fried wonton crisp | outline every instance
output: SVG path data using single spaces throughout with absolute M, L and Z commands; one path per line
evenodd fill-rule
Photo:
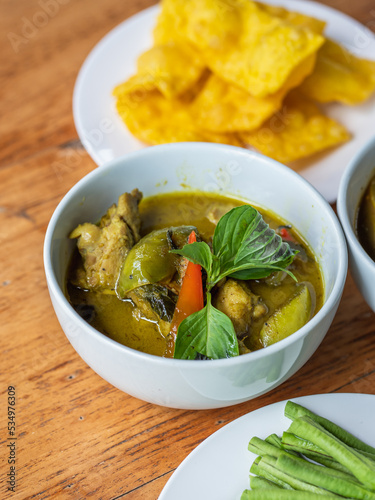
M 262 97 L 276 92 L 284 85 L 293 69 L 318 50 L 324 41 L 323 37 L 309 26 L 307 20 L 302 27 L 285 19 L 286 15 L 274 15 L 250 0 L 191 0 L 187 3 L 180 0 L 163 0 L 162 11 L 155 29 L 154 36 L 157 43 L 164 43 L 168 40 L 178 37 L 189 42 L 197 48 L 203 60 L 213 72 L 256 97 Z
M 223 11 L 230 13 L 230 27 L 227 26 L 227 15 L 223 16 L 222 23 L 210 15 L 211 11 L 205 10 L 209 4 L 208 0 L 202 4 L 197 0 L 191 0 L 191 3 L 196 3 L 186 23 L 186 35 L 189 41 L 199 48 L 202 57 L 211 70 L 226 80 L 242 88 L 253 96 L 262 97 L 277 92 L 286 82 L 293 69 L 318 50 L 324 41 L 323 37 L 310 29 L 294 26 L 280 18 L 271 15 L 249 0 L 212 0 L 212 3 L 219 4 Z M 227 39 L 227 43 L 223 44 L 217 40 Z M 236 19 L 241 21 L 236 24 Z
M 324 21 L 314 18 L 298 12 L 290 11 L 284 8 L 279 6 L 271 5 L 259 2 L 256 2 L 257 6 L 269 14 L 273 16 L 278 17 L 296 26 L 308 28 L 317 33 L 322 34 L 326 25 Z
M 191 106 L 191 113 L 201 128 L 219 132 L 246 130 L 252 130 L 258 127 L 281 107 L 283 96 L 279 94 L 263 98 L 257 98 L 252 96 L 240 88 L 223 80 L 212 73 L 204 88 Z
M 220 132 L 232 132 L 244 130 L 248 131 L 256 129 L 282 106 L 282 101 L 291 88 L 298 86 L 313 69 L 315 62 L 315 55 L 312 55 L 295 68 L 282 88 L 274 94 L 263 97 L 254 97 L 237 86 L 225 81 L 215 74 L 211 75 L 191 106 L 192 117 L 196 119 L 200 128 Z
M 117 101 L 116 106 L 119 114 L 131 133 L 140 140 L 148 144 L 152 145 L 175 142 L 191 141 L 214 142 L 240 146 L 242 144 L 236 134 L 220 134 L 206 131 L 202 131 L 196 128 L 189 114 L 187 103 L 182 99 L 167 99 L 157 90 L 153 90 L 142 94 L 132 93 L 124 93 L 117 96 Z
M 350 138 L 350 134 L 341 124 L 322 114 L 317 106 L 311 101 L 301 96 L 296 91 L 288 95 L 281 110 L 256 131 L 242 133 L 241 137 L 244 142 L 252 146 L 267 156 L 284 163 L 289 163 L 345 142 Z
M 153 46 L 138 57 L 136 74 L 114 89 L 118 113 L 131 133 L 146 144 L 158 144 L 183 141 L 203 141 L 252 146 L 266 155 L 286 163 L 304 158 L 347 141 L 351 136 L 342 125 L 322 113 L 316 104 L 335 101 L 347 104 L 355 104 L 366 100 L 375 90 L 375 62 L 357 58 L 342 47 L 324 36 L 325 21 L 261 1 L 243 0 L 161 0 L 161 6 L 153 33 Z
M 187 44 L 183 44 L 177 45 L 173 43 L 165 45 L 157 45 L 145 52 L 138 58 L 137 65 L 137 74 L 122 85 L 122 92 L 131 92 L 143 85 L 146 89 L 157 88 L 166 98 L 173 98 L 183 93 L 192 87 L 200 78 L 205 68 L 204 64 L 200 59 L 198 54 L 192 47 Z
M 361 59 L 356 57 L 343 47 L 328 38 L 318 52 L 315 70 L 302 84 L 301 90 L 306 96 L 323 103 L 335 101 L 350 105 L 357 104 L 369 98 L 375 89 L 375 61 Z
M 154 42 L 156 45 L 163 44 L 167 44 L 171 42 L 180 42 L 182 41 L 186 43 L 187 40 L 185 35 L 186 29 L 186 21 L 188 14 L 189 3 L 184 0 L 164 0 L 160 1 L 161 7 L 153 33 Z

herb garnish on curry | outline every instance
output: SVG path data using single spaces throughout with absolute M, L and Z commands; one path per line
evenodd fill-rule
M 97 224 L 83 223 L 73 230 L 69 238 L 77 238 L 77 248 L 69 268 L 67 290 L 70 302 L 80 315 L 98 330 L 115 340 L 132 348 L 155 355 L 185 359 L 214 359 L 236 356 L 268 346 L 290 335 L 300 328 L 320 309 L 323 299 L 323 285 L 319 267 L 311 251 L 291 226 L 262 209 L 262 213 L 242 201 L 219 195 L 198 192 L 164 194 L 142 199 L 142 194 L 136 189 L 120 196 L 117 205 L 112 206 Z

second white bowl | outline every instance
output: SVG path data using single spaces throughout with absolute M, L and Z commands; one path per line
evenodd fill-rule
M 367 253 L 359 242 L 356 230 L 356 218 L 360 202 L 365 190 L 371 179 L 375 174 L 375 136 L 352 160 L 346 168 L 340 182 L 337 204 L 337 208 L 340 220 L 348 243 L 350 270 L 356 284 L 361 293 L 370 307 L 375 313 L 375 263 Z

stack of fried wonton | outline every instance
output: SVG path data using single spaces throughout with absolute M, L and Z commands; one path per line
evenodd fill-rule
M 247 0 L 161 0 L 161 10 L 154 32 L 154 46 L 140 56 L 137 62 L 137 73 L 124 83 L 114 89 L 119 114 L 132 134 L 148 145 L 184 141 L 205 141 L 239 145 L 249 145 L 268 156 L 285 163 L 303 158 L 348 140 L 351 135 L 342 125 L 324 115 L 316 103 L 340 102 L 347 105 L 353 105 L 366 100 L 375 89 L 375 62 L 356 58 L 337 43 L 324 37 L 325 22 L 286 9 Z

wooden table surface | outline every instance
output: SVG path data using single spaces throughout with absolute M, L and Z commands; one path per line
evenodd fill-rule
M 152 4 L 152 0 L 30 0 L 0 0 L 1 47 L 0 192 L 0 309 L 1 377 L 0 396 L 0 498 L 135 499 L 156 499 L 178 465 L 197 445 L 221 427 L 246 413 L 283 399 L 319 393 L 375 393 L 375 362 L 374 317 L 349 276 L 337 315 L 325 339 L 314 355 L 298 373 L 271 393 L 234 407 L 205 411 L 188 411 L 164 408 L 143 402 L 117 390 L 93 372 L 75 352 L 59 326 L 49 298 L 43 269 L 42 246 L 48 221 L 61 198 L 79 179 L 96 167 L 78 139 L 72 116 L 72 91 L 78 71 L 88 53 L 107 32 L 123 20 Z M 16 389 L 16 492 L 7 491 L 9 463 L 7 399 L 9 385 Z M 373 30 L 375 25 L 375 0 L 327 0 L 325 3 L 352 16 Z

